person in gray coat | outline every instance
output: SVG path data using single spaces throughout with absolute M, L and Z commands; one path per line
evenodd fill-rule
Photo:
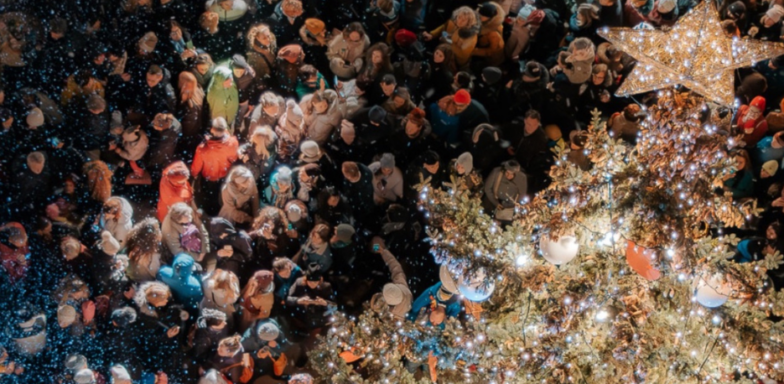
M 485 211 L 492 214 L 494 218 L 504 224 L 510 223 L 514 215 L 514 210 L 516 203 L 520 202 L 527 192 L 527 177 L 521 170 L 520 164 L 514 160 L 509 160 L 493 170 L 487 179 L 484 189 L 484 203 Z

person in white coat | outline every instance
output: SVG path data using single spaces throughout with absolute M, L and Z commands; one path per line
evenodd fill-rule
M 390 270 L 392 281 L 384 285 L 382 292 L 373 296 L 371 303 L 381 304 L 380 298 L 388 307 L 390 313 L 398 319 L 405 319 L 412 307 L 413 295 L 408 285 L 405 273 L 401 265 L 392 253 L 385 247 L 383 239 L 379 237 L 374 237 L 372 241 L 374 252 L 380 255 Z
M 127 199 L 116 196 L 112 196 L 104 203 L 99 221 L 100 226 L 103 230 L 108 231 L 117 242 L 123 247 L 126 245 L 126 239 L 133 225 L 132 219 L 133 217 L 133 208 Z
M 259 194 L 253 173 L 247 168 L 243 166 L 236 166 L 229 173 L 223 186 L 221 195 L 222 201 L 222 206 L 218 216 L 225 218 L 235 225 L 239 224 L 250 225 L 259 210 Z

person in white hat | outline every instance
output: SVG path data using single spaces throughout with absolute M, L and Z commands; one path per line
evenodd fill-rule
M 413 321 L 419 317 L 421 312 L 428 310 L 434 302 L 439 306 L 444 307 L 445 317 L 457 317 L 462 309 L 460 299 L 458 295 L 458 288 L 453 276 L 446 265 L 441 265 L 439 272 L 440 282 L 426 289 L 414 302 L 407 318 Z
M 380 255 L 389 268 L 392 278 L 392 282 L 385 284 L 381 294 L 385 303 L 389 306 L 389 312 L 399 319 L 404 319 L 411 309 L 413 298 L 412 292 L 410 291 L 405 273 L 401 265 L 392 253 L 386 248 L 382 239 L 378 237 L 374 237 L 372 243 L 372 251 Z M 373 303 L 378 299 L 375 297 Z

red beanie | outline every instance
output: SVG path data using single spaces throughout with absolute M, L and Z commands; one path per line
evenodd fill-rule
M 766 106 L 766 101 L 764 97 L 760 96 L 756 96 L 756 97 L 752 99 L 750 106 L 758 108 L 760 111 L 764 111 Z
M 465 90 L 463 89 L 459 89 L 455 94 L 453 99 L 455 103 L 460 104 L 469 104 L 471 101 L 471 97 L 469 93 Z
M 411 45 L 417 41 L 417 35 L 411 31 L 405 29 L 401 29 L 396 32 L 394 37 L 397 44 L 402 47 L 407 47 Z

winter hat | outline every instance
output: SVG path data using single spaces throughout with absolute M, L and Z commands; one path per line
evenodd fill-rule
M 81 369 L 87 366 L 87 361 L 86 357 L 80 354 L 75 353 L 70 355 L 66 358 L 65 365 L 65 369 L 72 371 L 76 371 Z
M 403 292 L 401 288 L 397 284 L 391 283 L 384 284 L 383 291 L 382 290 L 384 301 L 389 305 L 394 306 L 400 304 L 403 300 Z
M 487 84 L 492 85 L 498 82 L 502 78 L 502 73 L 500 69 L 496 67 L 487 67 L 482 70 L 482 74 Z
M 743 15 L 746 11 L 746 7 L 744 3 L 741 1 L 736 1 L 731 4 L 730 4 L 728 8 L 728 12 L 735 18 L 739 18 L 743 16 Z
M 62 305 L 58 307 L 57 314 L 57 319 L 58 323 L 63 324 L 67 327 L 74 323 L 76 320 L 77 313 L 74 307 L 70 305 Z
M 784 9 L 781 5 L 775 4 L 766 11 L 765 15 L 775 23 L 779 22 L 784 16 Z
M 368 116 L 371 122 L 378 124 L 382 123 L 386 117 L 387 116 L 387 112 L 381 107 L 377 105 L 375 105 L 368 111 Z
M 232 69 L 237 68 L 245 69 L 249 68 L 249 65 L 244 57 L 240 54 L 235 54 L 234 56 L 233 54 L 231 61 L 231 65 Z
M 409 216 L 408 211 L 403 205 L 397 204 L 391 204 L 386 212 L 390 223 L 402 223 L 407 221 Z
M 260 325 L 257 330 L 258 336 L 261 340 L 268 341 L 273 341 L 277 339 L 280 335 L 280 331 L 278 327 L 272 322 L 267 322 Z
M 313 384 L 313 378 L 310 374 L 304 373 L 300 373 L 294 375 L 289 379 L 288 384 Z
M 125 367 L 121 365 L 114 365 L 110 370 L 112 380 L 112 384 L 132 384 L 131 378 L 129 373 Z
M 309 18 L 305 20 L 305 27 L 307 31 L 313 35 L 317 35 L 323 32 L 326 26 L 324 22 L 316 18 Z
M 453 98 L 454 102 L 458 104 L 469 104 L 471 101 L 471 97 L 469 93 L 464 89 L 459 89 L 455 94 Z
M 283 166 L 278 169 L 276 176 L 277 183 L 291 184 L 292 178 L 292 173 L 291 169 L 286 166 Z
M 676 0 L 659 0 L 658 3 L 657 8 L 658 12 L 663 13 L 668 13 L 672 12 L 675 8 L 677 4 L 676 5 Z
M 113 256 L 117 254 L 120 249 L 120 245 L 118 241 L 113 237 L 111 233 L 107 231 L 103 231 L 101 234 L 101 239 L 100 246 L 102 251 L 108 255 Z
M 262 270 L 255 273 L 253 277 L 256 281 L 258 288 L 260 292 L 269 292 L 273 286 L 274 275 L 272 271 L 266 270 Z
M 454 293 L 458 292 L 457 285 L 451 273 L 446 265 L 441 265 L 439 273 L 439 278 L 442 285 L 440 289 L 450 293 Z
M 286 101 L 286 122 L 298 127 L 302 124 L 303 118 L 303 114 L 301 109 L 294 99 L 290 99 Z
M 140 48 L 147 52 L 153 52 L 158 42 L 158 39 L 155 33 L 150 31 L 150 32 L 145 33 L 138 43 Z
M 750 107 L 755 107 L 760 110 L 760 112 L 764 111 L 766 106 L 766 101 L 764 97 L 760 96 L 755 96 L 752 100 L 750 104 Z M 781 9 L 784 10 L 784 8 Z
M 381 168 L 387 168 L 391 169 L 395 167 L 395 158 L 393 154 L 389 153 L 383 153 L 379 161 Z
M 300 147 L 301 155 L 300 159 L 305 162 L 310 163 L 315 162 L 319 160 L 321 156 L 321 152 L 318 145 L 319 144 L 312 140 L 306 140 L 301 143 Z
M 87 102 L 87 108 L 90 110 L 105 110 L 106 108 L 106 103 L 104 99 L 104 98 L 99 95 L 95 94 L 91 94 Z
M 214 369 L 210 369 L 199 379 L 198 384 L 228 384 L 226 380 L 222 374 L 218 371 Z M 152 382 L 154 384 L 154 376 Z
M 531 61 L 529 61 L 526 65 L 525 67 L 524 76 L 537 80 L 541 77 L 542 73 L 540 66 L 537 62 Z
M 41 110 L 38 107 L 30 109 L 26 118 L 27 125 L 31 128 L 36 128 L 44 125 L 44 116 Z
M 336 236 L 339 241 L 346 243 L 350 243 L 355 232 L 354 227 L 349 224 L 341 223 L 336 228 Z
M 96 382 L 94 374 L 92 370 L 88 369 L 83 369 L 78 371 L 74 377 L 74 382 L 77 384 L 93 384 Z
M 397 84 L 397 81 L 394 75 L 390 74 L 385 74 L 381 79 L 381 83 L 386 84 Z
M 306 281 L 317 281 L 322 278 L 324 273 L 321 269 L 321 265 L 315 262 L 310 262 L 312 263 L 308 264 L 304 274 L 306 278 Z
M 461 165 L 464 169 L 465 170 L 465 174 L 468 174 L 472 172 L 473 168 L 473 157 L 471 153 L 469 152 L 465 152 L 458 156 L 456 163 Z
M 286 204 L 286 210 L 285 208 L 287 218 L 290 222 L 295 223 L 301 220 L 303 211 L 301 207 L 297 203 L 296 205 L 293 201 Z
M 484 2 L 486 3 L 481 4 L 478 9 L 477 11 L 480 16 L 483 16 L 488 18 L 492 18 L 496 16 L 498 12 L 497 8 L 493 3 L 489 2 Z
M 779 166 L 776 160 L 769 160 L 762 165 L 762 171 L 765 171 L 770 177 L 775 176 L 776 173 L 779 167 Z
M 434 165 L 439 163 L 440 159 L 439 155 L 435 152 L 436 151 L 428 150 L 423 154 L 422 159 L 423 163 L 429 165 Z
M 119 328 L 124 328 L 131 324 L 135 322 L 137 316 L 136 311 L 131 307 L 127 306 L 114 310 L 111 315 L 111 321 L 115 323 Z
M 536 10 L 536 9 L 533 5 L 529 4 L 525 4 L 518 12 L 517 14 L 517 18 L 523 20 L 521 21 L 526 21 L 532 12 Z
M 394 38 L 396 43 L 400 46 L 405 48 L 413 44 L 417 41 L 417 37 L 415 33 L 409 30 L 405 29 L 399 29 L 395 34 Z
M 426 117 L 425 111 L 419 108 L 414 108 L 408 115 L 408 121 L 413 123 L 419 126 L 423 126 L 425 123 L 425 115 Z
M 288 62 L 292 64 L 296 64 L 302 57 L 303 59 L 304 54 L 301 47 L 297 44 L 290 44 L 281 48 L 278 53 L 278 56 L 282 58 Z

